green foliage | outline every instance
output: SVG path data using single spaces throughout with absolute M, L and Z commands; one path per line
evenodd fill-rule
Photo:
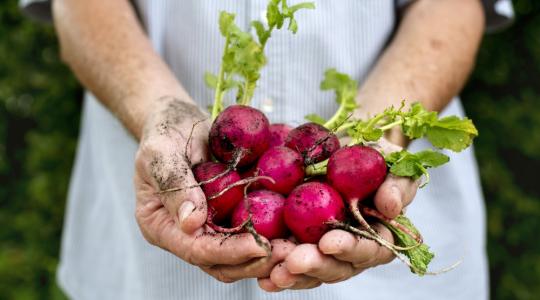
M 285 20 L 289 20 L 289 30 L 296 33 L 299 28 L 293 14 L 302 9 L 314 9 L 314 3 L 302 3 L 289 7 L 286 0 L 269 0 L 266 17 L 268 24 L 268 29 L 261 21 L 253 21 L 251 24 L 255 30 L 258 39 L 258 43 L 250 32 L 243 31 L 235 23 L 235 14 L 221 11 L 218 23 L 221 35 L 226 38 L 219 72 L 217 76 L 207 72 L 204 77 L 206 84 L 211 88 L 215 89 L 215 97 L 212 109 L 212 120 L 224 109 L 223 100 L 224 94 L 231 89 L 236 89 L 236 103 L 243 105 L 249 105 L 253 96 L 262 69 L 266 63 L 266 57 L 264 53 L 264 48 L 274 29 L 281 29 Z
M 405 150 L 391 153 L 385 157 L 386 162 L 390 169 L 389 172 L 395 175 L 405 177 L 411 177 L 415 180 L 425 175 L 426 180 L 422 186 L 426 185 L 429 181 L 429 174 L 426 169 L 441 166 L 449 161 L 449 157 L 444 154 L 428 149 L 413 154 Z
M 428 111 L 423 107 L 421 103 L 413 103 L 408 111 L 403 110 L 404 106 L 404 101 L 398 109 L 392 107 L 388 108 L 384 111 L 366 120 L 353 120 L 341 125 L 338 131 L 348 128 L 347 133 L 352 139 L 354 144 L 362 143 L 372 141 L 376 141 L 381 138 L 384 132 L 399 125 L 404 135 L 411 139 L 426 138 L 434 146 L 441 149 L 447 149 L 458 152 L 470 146 L 474 138 L 478 135 L 478 131 L 470 119 L 466 118 L 460 118 L 456 116 L 448 116 L 439 118 L 437 112 Z
M 81 92 L 78 85 L 69 72 L 60 62 L 53 29 L 29 21 L 21 16 L 16 0 L 8 0 L 0 4 L 0 76 L 0 265 L 0 299 L 64 299 L 55 282 L 55 277 L 65 199 L 78 129 Z
M 512 27 L 503 32 L 488 36 L 484 39 L 479 55 L 476 69 L 462 96 L 465 107 L 470 118 L 474 120 L 480 134 L 475 143 L 476 150 L 486 202 L 488 221 L 488 252 L 490 260 L 491 288 L 491 298 L 496 299 L 537 299 L 540 294 L 540 244 L 535 237 L 540 231 L 540 187 L 536 172 L 540 166 L 540 1 L 530 0 L 513 0 L 517 18 Z
M 342 125 L 352 114 L 357 107 L 356 98 L 358 86 L 357 82 L 351 78 L 346 74 L 337 72 L 336 69 L 329 69 L 325 71 L 324 78 L 320 85 L 320 89 L 324 91 L 329 90 L 334 90 L 336 95 L 336 101 L 339 106 L 335 114 L 327 121 L 322 124 L 326 128 L 333 130 Z M 305 118 L 314 120 L 318 119 L 319 121 L 323 119 L 315 115 L 309 115 Z
M 393 226 L 387 223 L 385 225 L 391 230 L 395 238 L 395 244 L 402 247 L 411 249 L 398 251 L 403 254 L 408 258 L 411 265 L 410 271 L 421 276 L 428 272 L 428 266 L 435 255 L 430 251 L 428 246 L 424 243 L 420 244 L 408 234 Z M 419 231 L 407 217 L 403 215 L 400 215 L 394 220 L 408 229 L 414 234 L 419 235 Z

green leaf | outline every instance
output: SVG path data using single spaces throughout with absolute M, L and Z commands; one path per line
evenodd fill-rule
M 449 157 L 444 154 L 429 149 L 419 152 L 418 151 L 415 155 L 420 162 L 424 167 L 437 167 L 442 165 L 448 162 L 449 161 Z
M 385 158 L 387 164 L 390 168 L 389 170 L 392 174 L 403 177 L 410 177 L 414 179 L 417 179 L 424 175 L 426 176 L 426 185 L 429 181 L 429 175 L 426 169 L 441 166 L 449 161 L 449 157 L 444 154 L 428 149 L 414 154 L 404 150 L 388 154 Z
M 289 22 L 289 23 L 288 29 L 292 32 L 294 33 L 292 34 L 296 34 L 298 30 L 298 25 L 295 19 L 293 18 L 291 18 Z
M 438 119 L 438 113 L 428 111 L 419 103 L 414 103 L 409 111 L 400 115 L 403 120 L 402 128 L 405 135 L 412 139 L 420 138 L 425 136 L 436 148 L 449 149 L 458 152 L 466 148 L 472 144 L 472 140 L 478 135 L 476 128 L 470 119 L 466 118 L 461 119 L 456 116 L 450 116 Z
M 324 118 L 316 114 L 309 114 L 305 116 L 305 119 L 311 122 L 321 125 L 322 125 L 327 121 Z
M 434 257 L 434 255 L 426 244 L 422 243 L 422 244 L 409 250 L 401 250 L 399 252 L 405 255 L 409 260 L 412 266 L 411 271 L 412 272 L 421 276 L 425 274 L 427 271 L 429 264 Z M 395 244 L 402 247 L 411 247 L 417 245 L 417 241 L 407 234 L 395 227 L 387 223 L 384 224 L 393 232 L 395 240 Z M 416 234 L 420 234 L 418 230 L 406 216 L 400 215 L 394 219 L 394 220 Z
M 231 25 L 234 24 L 235 14 L 229 13 L 225 11 L 221 11 L 219 19 L 219 27 L 221 34 L 225 37 L 228 35 L 231 28 Z
M 356 99 L 357 89 L 357 82 L 352 79 L 346 74 L 338 72 L 336 69 L 329 69 L 325 71 L 324 78 L 320 85 L 321 90 L 335 90 L 336 101 L 339 105 L 337 112 L 322 126 L 324 126 L 329 129 L 334 129 L 339 126 L 348 118 L 349 118 L 357 107 Z
M 430 127 L 427 129 L 426 136 L 429 141 L 436 147 L 440 148 L 449 149 L 457 152 L 461 151 L 471 145 L 473 140 L 478 134 L 478 132 L 471 120 L 467 118 L 461 119 L 455 116 L 450 116 L 438 120 L 432 123 Z
M 205 72 L 204 76 L 204 80 L 206 84 L 209 88 L 216 89 L 218 80 L 217 76 L 211 73 L 207 72 Z
M 293 14 L 297 11 L 301 9 L 315 9 L 315 5 L 314 2 L 304 2 L 292 6 L 290 7 L 289 8 L 290 13 Z
M 270 31 L 267 31 L 263 23 L 259 21 L 252 21 L 251 25 L 255 28 L 256 33 L 260 44 L 263 45 L 265 45 L 267 41 L 270 36 Z

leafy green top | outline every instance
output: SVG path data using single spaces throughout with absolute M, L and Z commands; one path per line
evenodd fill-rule
M 357 91 L 357 82 L 352 79 L 346 74 L 337 72 L 335 68 L 326 70 L 324 79 L 320 85 L 321 90 L 334 90 L 336 95 L 336 101 L 339 105 L 339 107 L 335 114 L 327 121 L 315 114 L 307 115 L 306 118 L 311 121 L 322 125 L 327 128 L 332 130 L 336 129 L 347 120 L 357 107 L 356 99 Z
M 409 248 L 408 250 L 401 250 L 399 251 L 407 257 L 411 265 L 411 272 L 420 275 L 426 274 L 428 266 L 431 261 L 434 257 L 434 254 L 430 251 L 428 246 L 424 243 L 420 244 L 409 235 L 403 232 L 397 228 L 387 223 L 385 225 L 393 232 L 395 240 L 395 244 L 402 247 Z M 409 219 L 403 215 L 398 215 L 394 220 L 407 228 L 415 234 L 419 234 L 419 232 Z
M 413 154 L 405 150 L 391 153 L 384 157 L 389 168 L 389 172 L 395 175 L 405 177 L 410 177 L 414 179 L 419 179 L 423 174 L 426 178 L 426 182 L 421 186 L 425 186 L 429 181 L 429 174 L 426 169 L 441 166 L 449 161 L 449 157 L 444 154 L 429 149 L 422 151 Z
M 266 64 L 266 57 L 264 53 L 264 49 L 272 31 L 276 28 L 281 29 L 285 20 L 289 21 L 289 28 L 294 34 L 299 29 L 294 15 L 298 10 L 306 8 L 314 8 L 314 3 L 302 3 L 288 7 L 286 0 L 270 0 L 267 9 L 267 13 L 268 29 L 261 21 L 253 21 L 252 24 L 258 37 L 258 41 L 248 32 L 242 31 L 235 23 L 235 14 L 230 13 L 223 11 L 220 13 L 219 24 L 220 33 L 226 39 L 222 57 L 221 65 L 217 76 L 207 72 L 204 77 L 206 84 L 210 87 L 215 89 L 215 95 L 214 104 L 212 108 L 212 119 L 215 119 L 219 113 L 223 110 L 223 99 L 224 95 L 228 90 L 237 89 L 236 100 L 237 104 L 247 105 L 251 102 L 262 67 Z
M 413 104 L 408 111 L 403 111 L 404 103 L 397 109 L 391 107 L 367 121 L 354 121 L 344 126 L 349 128 L 348 133 L 356 143 L 378 140 L 382 132 L 394 127 L 400 125 L 404 135 L 412 139 L 422 138 L 425 137 L 437 148 L 447 149 L 458 152 L 470 146 L 474 137 L 478 135 L 477 130 L 471 120 L 467 118 L 460 119 L 456 116 L 450 116 L 439 118 L 437 112 L 428 111 L 418 102 Z

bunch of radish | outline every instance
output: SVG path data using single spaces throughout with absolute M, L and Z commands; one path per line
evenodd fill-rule
M 288 6 L 285 0 L 271 0 L 267 8 L 266 23 L 258 21 L 252 22 L 258 40 L 248 32 L 243 31 L 234 23 L 235 15 L 221 12 L 219 23 L 221 34 L 226 38 L 222 62 L 218 75 L 206 74 L 205 79 L 208 85 L 215 89 L 215 102 L 212 108 L 213 123 L 209 135 L 209 147 L 214 160 L 193 166 L 193 172 L 208 199 L 208 226 L 217 232 L 231 234 L 247 231 L 268 239 L 293 238 L 299 243 L 317 243 L 326 232 L 334 228 L 340 228 L 376 241 L 389 249 L 410 267 L 411 271 L 420 275 L 428 274 L 427 267 L 433 256 L 422 240 L 420 233 L 403 214 L 392 220 L 385 217 L 375 209 L 371 199 L 389 173 L 421 180 L 426 184 L 429 180 L 428 168 L 440 166 L 448 161 L 448 156 L 430 149 L 413 154 L 405 150 L 389 153 L 382 153 L 374 147 L 387 130 L 398 126 L 409 139 L 427 138 L 435 148 L 460 151 L 470 145 L 477 132 L 471 120 L 454 116 L 439 118 L 436 112 L 428 112 L 418 103 L 411 105 L 409 109 L 392 107 L 365 120 L 351 118 L 356 106 L 357 83 L 348 76 L 333 69 L 326 71 L 321 86 L 321 90 L 334 90 L 338 107 L 336 114 L 327 120 L 317 115 L 307 115 L 308 122 L 295 128 L 282 124 L 271 124 L 263 113 L 249 105 L 266 59 L 264 49 L 272 31 L 281 28 L 287 20 L 292 33 L 297 31 L 297 23 L 293 15 L 302 8 L 315 8 L 311 2 Z M 365 216 L 381 222 L 395 234 L 395 245 L 385 241 L 366 221 Z M 236 104 L 225 107 L 223 103 L 224 96 L 236 90 Z M 341 146 L 339 137 L 348 137 L 349 143 Z

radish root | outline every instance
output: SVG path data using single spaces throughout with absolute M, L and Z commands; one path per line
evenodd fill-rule
M 423 243 L 423 239 L 421 235 L 420 234 L 416 234 L 410 230 L 406 227 L 392 219 L 389 218 L 385 216 L 378 211 L 369 207 L 358 204 L 359 209 L 361 209 L 364 214 L 367 215 L 374 217 L 385 223 L 397 228 L 408 235 L 412 238 L 418 243 L 421 244 Z

